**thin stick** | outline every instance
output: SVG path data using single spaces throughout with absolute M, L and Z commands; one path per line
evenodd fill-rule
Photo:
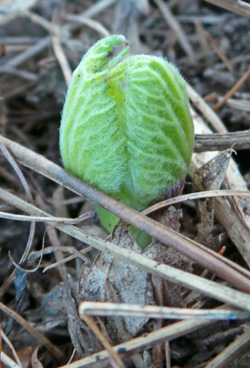
M 233 87 L 218 103 L 213 106 L 213 110 L 216 111 L 217 111 L 226 103 L 228 99 L 232 97 L 235 92 L 237 91 L 250 75 L 250 67 L 248 70 L 240 79 Z
M 195 193 L 186 194 L 171 198 L 160 202 L 147 208 L 147 209 L 141 212 L 141 214 L 146 215 L 163 208 L 167 206 L 173 205 L 179 203 L 185 202 L 185 201 L 204 198 L 224 197 L 230 196 L 249 197 L 250 195 L 250 191 L 226 190 L 213 190 L 209 191 L 203 191 Z
M 50 38 L 51 37 L 47 36 L 37 43 L 22 53 L 14 57 L 10 60 L 7 62 L 6 67 L 15 67 L 21 64 L 31 57 L 37 54 L 50 45 Z
M 118 1 L 116 0 L 101 0 L 96 3 L 80 14 L 80 16 L 87 18 L 89 18 L 95 16 L 106 9 Z
M 31 21 L 37 24 L 38 24 L 48 31 L 48 32 L 52 34 L 56 34 L 57 33 L 57 29 L 58 27 L 54 23 L 50 22 L 46 19 L 43 17 L 36 14 L 32 12 L 27 10 L 23 10 L 22 13 L 26 15 Z
M 111 364 L 113 368 L 125 368 L 125 367 L 119 356 L 112 346 L 106 338 L 101 332 L 100 330 L 92 318 L 86 315 L 82 314 L 82 318 L 91 329 L 96 336 L 100 341 L 106 350 L 109 354 L 109 359 Z
M 250 149 L 250 130 L 241 131 L 226 133 L 201 134 L 195 134 L 195 144 L 194 151 L 197 152 L 225 150 L 233 147 L 235 150 Z
M 209 191 L 204 191 L 182 195 L 165 200 L 158 203 L 149 207 L 145 210 L 140 213 L 146 215 L 168 206 L 175 204 L 180 203 L 191 200 L 206 198 L 225 197 L 237 196 L 242 197 L 250 197 L 250 191 L 238 190 L 213 190 Z M 48 218 L 37 216 L 21 215 L 0 211 L 0 218 L 3 218 L 18 221 L 28 222 L 32 221 L 37 222 L 46 222 Z M 73 224 L 78 224 L 84 221 L 93 217 L 93 212 L 88 212 L 83 214 L 76 218 L 51 217 L 50 222 L 53 223 Z
M 201 113 L 201 114 L 205 116 L 215 130 L 216 131 L 220 133 L 227 133 L 227 131 L 223 123 L 218 116 L 213 110 L 204 100 L 192 87 L 192 86 L 187 83 L 186 82 L 186 87 L 189 98 L 198 109 Z
M 204 32 L 206 36 L 210 42 L 214 50 L 220 58 L 230 72 L 233 72 L 233 67 L 230 61 L 225 55 L 220 48 L 217 41 L 206 31 L 204 31 Z
M 99 22 L 95 20 L 79 16 L 80 15 L 69 15 L 65 18 L 70 21 L 77 22 L 81 24 L 87 25 L 89 27 L 95 30 L 99 33 L 104 37 L 106 37 L 110 35 L 110 32 Z
M 223 257 L 218 259 L 219 256 L 214 252 L 201 249 L 199 244 L 168 228 L 149 218 L 144 216 L 87 184 L 67 172 L 57 165 L 46 159 L 42 156 L 37 154 L 6 138 L 0 136 L 0 140 L 7 146 L 21 163 L 35 171 L 47 177 L 80 195 L 83 196 L 105 208 L 119 217 L 129 224 L 133 225 L 144 231 L 164 244 L 174 248 L 193 260 L 195 262 L 210 270 L 220 277 L 226 280 L 240 290 L 250 293 L 250 285 L 249 280 L 223 262 Z
M 247 18 L 250 18 L 250 3 L 249 5 L 246 1 L 236 0 L 203 0 L 219 7 L 221 7 L 227 10 L 235 13 L 239 15 L 243 16 Z
M 52 39 L 52 44 L 55 54 L 63 73 L 63 74 L 68 87 L 70 82 L 72 75 L 72 71 L 69 64 L 68 60 L 64 52 L 60 43 L 59 36 L 57 36 L 53 35 L 51 39 Z
M 0 351 L 0 362 L 2 362 L 6 367 L 13 368 L 22 368 L 22 366 L 17 364 L 6 354 L 2 351 Z
M 119 353 L 122 358 L 127 354 L 131 355 L 131 353 L 139 352 L 152 347 L 160 343 L 164 343 L 167 340 L 171 341 L 176 338 L 197 330 L 198 329 L 210 325 L 216 321 L 209 321 L 196 318 L 192 320 L 184 321 L 175 323 L 143 336 L 133 339 L 121 344 L 114 346 L 113 349 Z M 103 363 L 108 359 L 108 351 L 102 351 L 87 357 L 86 357 L 70 364 L 69 365 L 60 367 L 61 368 L 99 367 L 103 367 Z M 100 364 L 99 366 L 98 361 Z
M 82 230 L 72 225 L 55 225 L 56 228 L 73 237 L 97 249 L 113 256 L 127 263 L 135 266 L 158 277 L 171 281 L 180 285 L 197 291 L 228 304 L 232 305 L 243 310 L 250 311 L 250 295 L 243 293 L 222 285 L 195 275 L 155 261 L 140 254 L 120 247 L 107 241 L 86 233 Z M 47 223 L 49 224 L 50 215 L 43 211 L 28 203 L 8 192 L 0 188 L 0 198 L 24 211 L 36 216 L 48 216 L 48 220 Z M 239 276 L 239 283 L 245 282 L 249 287 L 249 279 L 236 271 Z M 231 270 L 231 274 L 235 273 L 234 269 L 225 265 Z M 218 258 L 222 257 L 216 254 Z
M 20 180 L 24 189 L 28 199 L 32 202 L 33 198 L 28 184 L 21 170 L 15 160 L 12 156 L 8 150 L 4 145 L 0 143 L 0 149 L 12 167 L 16 174 Z M 25 249 L 19 262 L 19 264 L 23 264 L 27 259 L 28 255 L 30 251 L 31 250 L 35 232 L 35 224 L 33 221 L 30 225 L 30 229 L 29 236 Z
M 36 74 L 32 73 L 23 70 L 12 68 L 14 67 L 9 67 L 1 66 L 0 69 L 0 73 L 4 73 L 13 75 L 27 80 L 32 82 L 36 82 L 38 80 L 38 76 Z
M 22 368 L 23 368 L 21 362 L 15 349 L 13 345 L 6 334 L 1 329 L 1 336 L 2 338 L 6 343 L 9 347 L 18 365 Z M 0 349 L 1 352 L 3 350 L 1 349 Z
M 79 313 L 81 317 L 86 315 L 90 316 L 121 317 L 127 316 L 132 317 L 137 317 L 163 319 L 189 319 L 197 317 L 197 318 L 225 320 L 245 319 L 249 318 L 250 314 L 246 312 L 242 312 L 234 310 L 212 309 L 199 309 L 177 308 L 147 305 L 125 304 L 102 302 L 90 302 L 86 301 L 81 303 L 79 309 Z
M 165 2 L 164 4 L 162 0 L 154 0 L 154 1 L 159 8 L 165 19 L 174 32 L 182 48 L 192 61 L 196 60 L 195 59 L 195 55 L 193 50 L 185 34 L 180 25 L 176 19 L 173 15 L 167 4 Z
M 33 221 L 34 222 L 46 222 L 48 217 L 30 216 L 21 215 L 10 213 L 0 211 L 0 218 L 3 218 L 18 221 L 29 222 Z M 50 221 L 51 223 L 76 224 L 80 223 L 92 217 L 88 211 L 87 213 L 82 215 L 77 218 L 72 219 L 68 218 L 52 217 Z

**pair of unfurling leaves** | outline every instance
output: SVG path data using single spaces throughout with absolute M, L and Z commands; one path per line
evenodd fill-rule
M 129 50 L 126 39 L 121 35 L 114 35 L 100 40 L 89 49 L 74 72 L 67 94 L 62 116 L 60 132 L 60 147 L 62 159 L 65 167 L 69 172 L 127 205 L 140 211 L 180 186 L 187 172 L 193 149 L 194 135 L 185 83 L 175 66 L 160 57 L 145 55 L 125 56 Z M 120 219 L 98 206 L 97 211 L 104 227 L 110 232 Z M 135 229 L 131 229 L 142 248 L 148 243 L 143 234 Z M 110 56 L 118 45 L 122 50 L 115 56 Z

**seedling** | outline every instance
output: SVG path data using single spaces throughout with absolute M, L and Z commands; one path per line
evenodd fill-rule
M 182 186 L 190 161 L 193 149 L 194 133 L 184 81 L 176 67 L 160 57 L 145 55 L 138 55 L 124 58 L 129 50 L 127 40 L 121 35 L 112 35 L 99 41 L 91 47 L 73 73 L 63 110 L 60 132 L 60 151 L 65 168 L 74 175 L 138 211 L 143 210 L 153 203 L 169 195 Z M 103 226 L 110 232 L 119 221 L 117 217 L 101 207 L 96 208 Z M 140 230 L 130 227 L 131 231 L 142 249 L 148 244 L 149 240 Z M 123 47 L 116 57 L 111 55 L 115 47 Z

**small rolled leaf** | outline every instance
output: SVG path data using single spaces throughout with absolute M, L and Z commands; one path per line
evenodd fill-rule
M 193 149 L 194 137 L 193 125 L 190 113 L 188 99 L 183 78 L 175 67 L 162 58 L 148 55 L 137 55 L 121 60 L 128 51 L 127 43 L 124 37 L 120 35 L 113 35 L 97 42 L 85 55 L 73 74 L 63 110 L 60 132 L 60 149 L 64 165 L 66 169 L 86 182 L 114 197 L 119 199 L 127 205 L 139 211 L 144 209 L 150 204 L 180 185 L 180 181 L 185 177 L 190 161 Z M 119 46 L 124 47 L 116 57 L 111 57 L 114 47 Z M 105 225 L 110 231 L 113 226 L 113 221 L 111 226 Z

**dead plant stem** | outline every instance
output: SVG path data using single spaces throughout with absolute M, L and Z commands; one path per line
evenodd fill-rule
M 30 150 L 6 138 L 0 136 L 0 140 L 16 157 L 20 163 L 56 182 L 81 196 L 85 197 L 103 207 L 128 223 L 144 231 L 164 244 L 170 246 L 202 266 L 210 270 L 218 276 L 234 285 L 238 289 L 250 293 L 250 284 L 249 279 L 245 277 L 231 267 L 224 263 L 223 257 L 215 254 L 211 251 L 208 252 L 204 249 L 200 249 L 199 244 L 147 217 L 142 215 L 137 212 L 87 184 L 67 172 L 62 168 L 48 160 L 41 155 L 37 154 Z

